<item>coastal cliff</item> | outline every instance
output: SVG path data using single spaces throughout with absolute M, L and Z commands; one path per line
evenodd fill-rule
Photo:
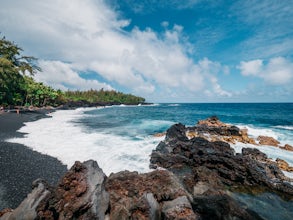
M 293 180 L 285 176 L 281 170 L 291 171 L 290 165 L 283 169 L 285 161 L 274 161 L 270 159 L 263 153 L 256 148 L 260 145 L 269 143 L 263 137 L 258 140 L 249 137 L 246 131 L 234 126 L 222 123 L 215 116 L 206 120 L 200 121 L 194 127 L 187 127 L 181 124 L 175 124 L 168 129 L 163 140 L 151 154 L 150 167 L 156 169 L 152 172 L 140 174 L 136 172 L 123 171 L 106 176 L 95 161 L 78 162 L 65 174 L 56 187 L 52 187 L 42 180 L 35 180 L 32 191 L 27 197 L 15 210 L 7 209 L 0 212 L 0 219 L 109 219 L 113 220 L 124 219 L 274 219 L 274 215 L 270 214 L 270 206 L 258 208 L 250 204 L 254 199 L 261 200 L 261 195 L 268 195 L 271 199 L 277 198 L 286 206 L 285 211 L 279 210 L 280 213 L 273 213 L 283 219 L 291 219 L 293 214 L 292 206 L 293 198 Z M 236 142 L 248 143 L 255 146 L 255 148 L 243 148 L 241 153 L 236 153 L 229 143 Z M 285 148 L 281 146 L 273 140 L 275 147 Z M 284 150 L 291 150 L 288 146 Z

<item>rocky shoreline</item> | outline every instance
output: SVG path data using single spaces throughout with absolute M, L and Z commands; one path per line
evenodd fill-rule
M 151 154 L 150 167 L 156 169 L 152 172 L 141 174 L 135 172 L 123 171 L 106 176 L 95 161 L 78 162 L 65 174 L 56 187 L 49 186 L 44 180 L 36 180 L 33 184 L 33 190 L 23 202 L 14 210 L 9 209 L 3 210 L 0 214 L 0 219 L 28 219 L 109 219 L 113 220 L 128 219 L 273 219 L 276 214 L 282 219 L 293 219 L 293 180 L 285 176 L 281 170 L 280 162 L 271 160 L 256 148 L 243 148 L 241 153 L 235 153 L 228 143 L 241 142 L 259 145 L 263 141 L 251 139 L 245 131 L 233 126 L 222 123 L 215 116 L 206 120 L 200 121 L 195 127 L 187 127 L 181 124 L 175 124 L 167 130 L 165 138 Z M 279 198 L 285 205 L 285 209 L 279 213 L 269 214 L 273 210 L 263 208 L 259 209 L 244 201 L 242 196 L 247 196 L 252 200 L 261 195 L 268 195 L 272 198 Z

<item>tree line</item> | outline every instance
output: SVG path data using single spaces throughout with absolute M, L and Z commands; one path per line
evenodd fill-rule
M 3 37 L 0 40 L 0 105 L 5 106 L 35 106 L 39 107 L 46 106 L 57 106 L 71 102 L 84 101 L 90 103 L 95 103 L 114 104 L 118 103 L 123 104 L 137 104 L 146 102 L 144 98 L 115 91 L 107 91 L 103 89 L 99 90 L 95 90 L 91 89 L 87 91 L 64 91 L 53 89 L 52 87 L 48 86 L 41 82 L 37 82 L 33 79 L 33 75 L 42 70 L 36 65 L 37 59 L 30 56 L 25 56 L 21 54 L 23 50 L 19 46 Z
M 145 99 L 141 97 L 135 96 L 131 94 L 125 94 L 121 92 L 118 92 L 113 90 L 109 91 L 102 89 L 98 91 L 96 90 L 91 89 L 87 91 L 67 91 L 64 93 L 65 97 L 66 98 L 73 101 L 86 101 L 90 103 L 98 103 L 129 104 L 135 104 L 144 103 Z

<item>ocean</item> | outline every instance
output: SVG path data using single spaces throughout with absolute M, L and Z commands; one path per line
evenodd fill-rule
M 164 137 L 155 137 L 154 135 L 165 131 L 172 125 L 179 122 L 188 126 L 194 126 L 198 121 L 214 115 L 218 117 L 221 121 L 238 126 L 242 128 L 247 127 L 249 135 L 255 137 L 262 135 L 270 136 L 280 141 L 282 145 L 287 144 L 293 145 L 293 103 L 221 103 L 214 103 L 210 104 L 156 104 L 145 106 L 124 106 L 124 105 L 101 108 L 81 108 L 74 110 L 59 110 L 50 114 L 53 117 L 27 123 L 18 131 L 26 134 L 21 138 L 16 138 L 10 139 L 7 141 L 23 144 L 37 151 L 57 158 L 70 168 L 76 161 L 84 161 L 90 159 L 95 159 L 108 176 L 111 172 L 116 172 L 124 170 L 143 172 L 149 171 L 149 163 L 150 155 L 152 151 Z M 256 147 L 271 157 L 272 159 L 280 158 L 285 160 L 293 167 L 293 152 L 285 151 L 275 147 L 263 146 Z M 238 143 L 232 146 L 236 152 L 241 152 L 242 147 L 255 147 L 255 146 Z M 292 177 L 292 174 L 286 173 L 285 174 Z

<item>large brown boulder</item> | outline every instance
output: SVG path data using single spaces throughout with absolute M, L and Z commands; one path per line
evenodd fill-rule
M 293 167 L 290 167 L 288 163 L 285 161 L 279 158 L 277 158 L 276 161 L 277 164 L 280 169 L 288 172 L 293 172 Z
M 106 177 L 102 170 L 98 166 L 96 162 L 91 160 L 83 163 L 77 162 L 74 165 L 64 176 L 56 188 L 51 188 L 43 181 L 38 180 L 33 185 L 33 190 L 23 202 L 14 210 L 3 215 L 0 219 L 3 220 L 10 220 L 19 219 L 23 220 L 44 219 L 61 219 L 65 220 L 74 219 L 105 219 L 109 204 L 109 196 L 104 187 Z
M 289 145 L 290 144 L 285 144 L 284 147 L 280 147 L 281 149 L 289 151 L 293 151 L 293 146 Z
M 205 138 L 206 139 L 213 142 L 216 141 L 224 141 L 226 142 L 235 144 L 237 142 L 247 143 L 256 145 L 256 143 L 254 139 L 248 136 L 247 131 L 247 129 L 241 129 L 235 126 L 227 124 L 222 122 L 215 116 L 202 120 L 200 120 L 195 126 L 187 128 L 186 131 L 185 135 L 190 139 L 197 137 Z
M 110 194 L 110 220 L 136 219 L 160 219 L 165 215 L 165 219 L 197 219 L 197 215 L 193 211 L 189 200 L 191 197 L 178 180 L 176 176 L 167 170 L 156 170 L 152 172 L 143 174 L 135 172 L 124 171 L 110 175 L 106 183 L 106 189 Z M 174 216 L 177 211 L 181 211 L 180 218 L 179 215 L 175 218 Z
M 256 139 L 258 140 L 260 145 L 265 145 L 274 146 L 276 147 L 281 143 L 272 137 L 264 136 L 260 136 Z
M 65 175 L 60 182 L 55 190 L 41 202 L 37 209 L 39 218 L 49 219 L 58 216 L 59 219 L 104 219 L 109 205 L 109 196 L 105 189 L 105 184 L 106 176 L 95 161 L 90 160 L 83 163 L 77 162 L 74 165 Z
M 230 126 L 220 121 L 217 116 L 213 116 L 204 120 L 199 120 L 197 124 L 198 125 L 203 125 L 209 127 L 226 127 Z

